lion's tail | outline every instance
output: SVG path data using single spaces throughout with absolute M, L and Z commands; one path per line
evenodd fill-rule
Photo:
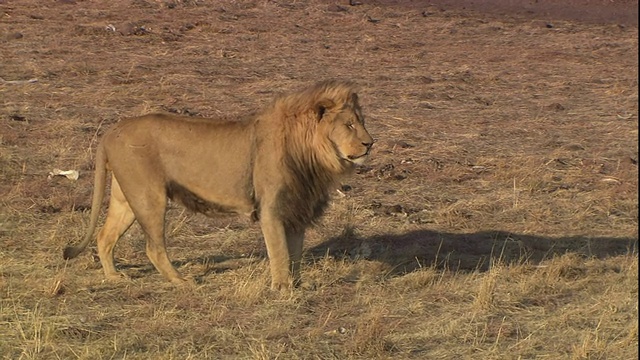
M 101 142 L 97 147 L 95 164 L 94 187 L 92 199 L 92 204 L 90 218 L 90 223 L 84 238 L 80 244 L 76 246 L 69 246 L 64 249 L 63 254 L 63 259 L 72 259 L 79 255 L 88 245 L 91 241 L 96 227 L 101 207 L 105 192 L 106 180 L 106 165 L 107 161 L 104 147 Z

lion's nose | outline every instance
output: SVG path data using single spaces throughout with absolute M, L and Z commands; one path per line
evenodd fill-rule
M 369 152 L 374 143 L 373 139 L 371 142 L 363 142 L 362 145 L 366 147 L 367 151 L 367 153 Z

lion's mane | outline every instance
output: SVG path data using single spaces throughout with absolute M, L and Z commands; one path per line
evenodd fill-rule
M 340 81 L 325 81 L 298 93 L 278 96 L 256 119 L 265 126 L 258 133 L 279 134 L 282 150 L 281 154 L 285 183 L 278 195 L 280 218 L 285 222 L 285 227 L 300 230 L 311 224 L 322 215 L 330 199 L 330 190 L 334 189 L 340 177 L 351 170 L 352 164 L 336 158 L 334 146 L 323 131 L 330 128 L 319 126 L 318 116 L 325 111 L 323 104 L 340 110 L 346 102 L 353 101 L 355 90 L 353 83 Z

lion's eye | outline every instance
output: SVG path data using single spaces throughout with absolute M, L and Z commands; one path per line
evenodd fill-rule
M 347 127 L 352 130 L 355 128 L 353 124 L 354 123 L 349 123 L 348 122 Z

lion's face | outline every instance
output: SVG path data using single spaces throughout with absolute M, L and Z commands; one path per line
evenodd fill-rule
M 335 115 L 329 125 L 328 132 L 328 137 L 335 148 L 337 154 L 341 159 L 353 164 L 363 164 L 367 157 L 374 142 L 374 140 L 365 128 L 364 118 L 355 98 L 353 102 L 345 104 L 343 108 Z

